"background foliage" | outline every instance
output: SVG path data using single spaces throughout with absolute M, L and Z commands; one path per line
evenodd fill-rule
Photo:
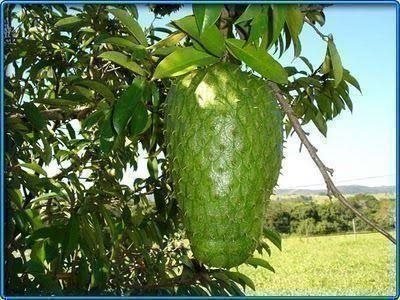
M 371 230 L 370 226 L 360 220 L 350 211 L 344 207 L 339 202 L 326 200 L 318 201 L 309 196 L 299 196 L 287 199 L 280 197 L 279 201 L 271 201 L 265 215 L 265 222 L 267 226 L 276 230 L 277 232 L 285 234 L 314 235 L 321 235 L 353 231 L 353 219 L 356 232 L 369 231 Z M 390 230 L 395 230 L 395 198 L 388 198 L 378 199 L 374 196 L 369 194 L 358 194 L 348 198 L 349 202 L 371 220 L 383 228 Z
M 6 183 L 6 288 L 7 294 L 71 295 L 102 294 L 129 295 L 136 294 L 241 295 L 245 286 L 255 288 L 251 279 L 236 270 L 210 269 L 193 258 L 184 237 L 179 208 L 173 195 L 163 137 L 163 110 L 166 95 L 175 76 L 224 60 L 239 63 L 266 79 L 277 83 L 303 123 L 313 122 L 323 135 L 327 134 L 327 122 L 352 105 L 348 92 L 349 84 L 359 89 L 358 83 L 343 66 L 332 36 L 323 35 L 317 27 L 325 23 L 322 5 L 237 5 L 193 6 L 194 14 L 172 22 L 168 28 L 141 28 L 137 21 L 138 11 L 134 5 L 91 5 L 75 6 L 53 5 L 35 5 L 9 6 L 5 7 L 7 27 L 5 67 L 6 159 L 7 170 Z M 314 27 L 317 37 L 326 42 L 327 52 L 319 67 L 314 68 L 301 53 L 300 32 L 305 25 Z M 136 168 L 140 148 L 145 150 L 150 177 L 133 179 L 129 186 L 120 183 L 127 168 Z M 266 229 L 257 251 L 270 253 L 273 244 L 280 248 L 280 238 L 272 229 Z M 277 60 L 287 49 L 293 49 L 294 57 L 304 62 L 305 70 L 298 70 L 291 66 L 281 66 Z M 148 12 L 160 17 L 179 9 L 179 5 L 150 5 Z M 274 270 L 267 261 L 252 257 L 247 264 Z M 49 177 L 46 170 L 57 165 L 61 172 Z M 291 125 L 286 122 L 286 133 L 290 135 Z

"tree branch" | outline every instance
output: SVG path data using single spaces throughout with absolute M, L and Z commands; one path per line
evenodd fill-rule
M 308 151 L 309 154 L 314 162 L 317 166 L 325 182 L 327 189 L 328 195 L 332 195 L 338 199 L 342 204 L 353 212 L 358 217 L 377 231 L 383 235 L 393 243 L 396 244 L 396 239 L 393 237 L 385 230 L 370 220 L 366 217 L 354 207 L 352 206 L 335 185 L 330 176 L 333 170 L 326 167 L 317 154 L 316 148 L 312 145 L 304 131 L 301 126 L 290 105 L 287 101 L 277 85 L 269 81 L 269 85 L 272 89 L 275 94 L 277 99 L 283 110 L 286 114 L 293 127 L 294 130 Z
M 70 110 L 61 109 L 61 108 L 45 110 L 41 111 L 42 114 L 46 119 L 56 121 L 56 120 L 63 121 L 70 119 L 76 119 L 81 120 L 85 118 L 92 110 L 94 108 L 88 107 L 78 109 Z M 11 121 L 17 119 L 25 119 L 25 115 L 17 113 L 15 114 L 10 115 L 8 119 Z
M 328 36 L 328 35 L 323 34 L 314 24 L 307 19 L 306 18 L 304 19 L 306 23 L 310 25 L 319 36 L 325 41 L 327 41 L 329 37 Z

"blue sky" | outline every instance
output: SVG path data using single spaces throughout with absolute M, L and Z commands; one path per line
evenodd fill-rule
M 311 126 L 305 127 L 310 134 L 311 141 L 319 149 L 318 153 L 327 165 L 335 170 L 334 179 L 338 184 L 387 185 L 395 185 L 395 175 L 396 87 L 396 14 L 394 4 L 362 5 L 336 4 L 325 9 L 327 22 L 321 30 L 327 34 L 332 33 L 344 65 L 358 80 L 363 91 L 362 95 L 354 89 L 351 93 L 354 106 L 353 113 L 346 111 L 333 121 L 328 123 L 328 135 L 325 139 Z M 294 135 L 286 142 L 285 157 L 279 183 L 279 188 L 320 188 L 324 187 L 322 178 L 305 150 L 299 153 L 299 140 Z M 302 55 L 308 57 L 314 66 L 318 66 L 323 59 L 326 49 L 326 44 L 306 24 L 301 35 L 302 47 Z M 140 23 L 145 26 L 151 22 L 151 15 L 145 7 L 139 6 Z M 280 61 L 285 66 L 291 64 L 293 52 L 289 50 Z M 192 12 L 189 6 L 179 13 L 171 16 L 173 20 Z M 164 25 L 166 20 L 155 20 L 157 25 Z

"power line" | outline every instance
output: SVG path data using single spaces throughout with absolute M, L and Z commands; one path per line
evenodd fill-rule
M 394 174 L 389 174 L 385 175 L 373 176 L 366 177 L 362 177 L 349 179 L 339 180 L 335 180 L 335 183 L 341 183 L 350 182 L 358 180 L 373 179 L 378 178 L 391 177 L 396 175 Z M 305 185 L 291 187 L 285 188 L 281 188 L 284 189 L 295 189 L 311 187 L 319 186 L 323 186 L 324 184 L 324 182 L 320 182 L 322 183 L 315 184 Z

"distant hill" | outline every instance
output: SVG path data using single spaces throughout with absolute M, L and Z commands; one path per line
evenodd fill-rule
M 396 190 L 395 186 L 379 186 L 375 187 L 356 185 L 345 185 L 343 186 L 338 186 L 338 188 L 342 193 L 347 194 L 355 194 L 364 193 L 373 194 L 384 193 L 395 194 Z M 313 190 L 311 189 L 277 189 L 276 194 L 279 195 L 326 195 L 326 189 Z

